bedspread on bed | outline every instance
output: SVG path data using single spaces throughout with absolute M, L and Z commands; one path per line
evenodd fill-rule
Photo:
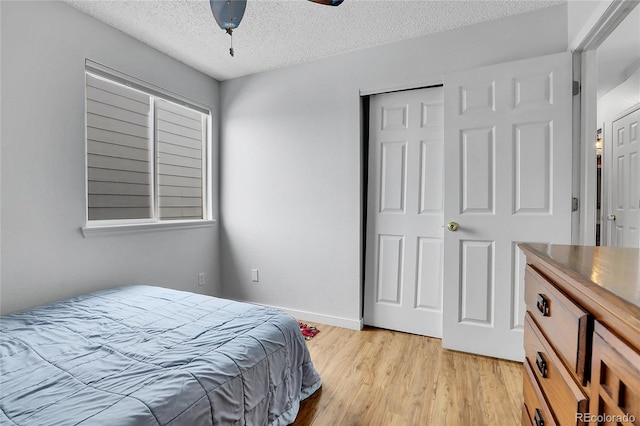
M 321 386 L 320 378 L 314 368 L 296 320 L 278 310 L 185 292 L 149 286 L 131 286 L 86 295 L 2 317 L 0 321 L 1 340 L 0 345 L 0 424 L 47 425 L 103 424 L 108 425 L 277 425 L 292 423 L 298 411 L 299 403 Z

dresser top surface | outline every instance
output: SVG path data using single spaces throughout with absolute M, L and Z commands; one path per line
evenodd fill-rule
M 579 277 L 609 291 L 623 300 L 633 305 L 640 309 L 640 249 L 632 248 L 601 247 L 587 246 L 541 244 L 539 243 L 528 243 L 519 245 L 525 252 L 532 251 L 538 256 L 550 260 L 558 268 L 571 275 Z

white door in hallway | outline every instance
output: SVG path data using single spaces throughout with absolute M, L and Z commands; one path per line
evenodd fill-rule
M 612 127 L 613 133 L 611 187 L 612 213 L 609 217 L 611 241 L 613 246 L 624 247 L 640 247 L 640 173 L 639 136 L 640 108 L 613 122 Z
M 443 145 L 443 87 L 429 88 L 375 95 L 370 98 L 370 122 L 368 176 L 367 231 L 365 281 L 364 322 L 368 325 L 434 337 L 442 337 L 443 199 L 443 178 L 444 168 Z
M 571 123 L 572 82 L 570 53 L 552 55 L 446 74 L 444 79 L 445 125 L 445 182 L 444 221 L 458 223 L 458 229 L 444 232 L 444 282 L 443 347 L 450 349 L 521 361 L 524 357 L 522 332 L 525 312 L 522 269 L 524 261 L 517 246 L 517 242 L 546 242 L 571 244 L 572 154 Z

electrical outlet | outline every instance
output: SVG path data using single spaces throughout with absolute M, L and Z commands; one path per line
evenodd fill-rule
M 199 273 L 198 276 L 198 286 L 204 286 L 205 282 L 205 274 L 203 273 Z
M 258 269 L 253 269 L 251 270 L 252 282 L 259 282 L 259 276 Z

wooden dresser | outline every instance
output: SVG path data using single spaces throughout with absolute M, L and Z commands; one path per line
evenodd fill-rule
M 553 425 L 640 425 L 640 249 L 537 244 L 519 244 L 526 257 L 525 289 L 526 314 L 524 336 L 525 353 L 523 394 L 524 398 L 522 425 L 548 426 Z

